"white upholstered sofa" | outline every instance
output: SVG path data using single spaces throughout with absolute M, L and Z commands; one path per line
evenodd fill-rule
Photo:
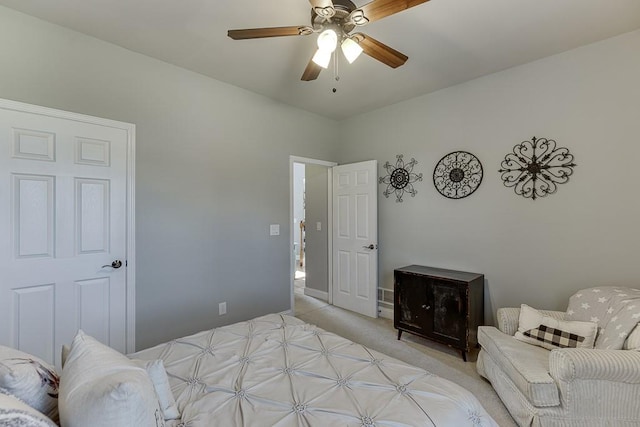
M 497 311 L 497 327 L 484 326 L 479 328 L 478 337 L 481 348 L 477 362 L 477 371 L 490 382 L 519 426 L 640 426 L 640 339 L 640 326 L 633 326 L 630 332 L 619 332 L 620 337 L 626 337 L 621 349 L 591 348 L 558 348 L 550 350 L 521 341 L 514 337 L 519 325 L 520 308 L 502 308 Z M 607 322 L 619 320 L 618 315 L 627 315 L 629 319 L 639 318 L 636 313 L 640 306 L 629 299 L 621 306 L 602 311 L 610 316 L 590 316 L 591 321 L 601 321 L 597 328 L 600 339 Z M 614 288 L 592 288 L 572 296 L 573 305 L 583 309 L 603 303 L 603 296 L 589 304 L 578 299 L 588 296 L 585 292 L 600 292 Z M 555 319 L 565 319 L 574 312 L 569 308 L 567 313 L 555 311 L 540 311 L 540 313 Z M 623 330 L 614 323 L 610 327 L 617 332 Z M 616 288 L 616 293 L 620 294 L 622 288 Z M 639 297 L 640 291 L 634 290 Z

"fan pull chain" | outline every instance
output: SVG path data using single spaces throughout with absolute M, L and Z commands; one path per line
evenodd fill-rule
M 340 79 L 339 74 L 339 55 L 337 54 L 337 50 L 333 52 L 334 66 L 334 78 L 337 83 Z M 337 92 L 337 88 L 334 86 L 332 90 L 333 94 Z

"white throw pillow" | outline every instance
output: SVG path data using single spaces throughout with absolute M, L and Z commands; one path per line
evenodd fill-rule
M 173 395 L 163 361 L 159 359 L 155 360 L 144 360 L 132 359 L 135 363 L 144 368 L 145 368 L 152 382 L 160 403 L 160 404 L 165 420 L 172 420 L 180 418 L 180 416 L 175 399 Z
M 5 427 L 58 427 L 54 422 L 43 414 L 16 397 L 11 395 L 0 392 L 0 426 Z
M 548 349 L 567 348 L 593 348 L 598 330 L 598 325 L 594 322 L 572 321 L 566 321 L 557 319 L 544 315 L 537 310 L 525 304 L 522 304 L 520 313 L 518 329 L 514 337 L 521 341 Z
M 628 350 L 633 350 L 640 351 L 640 326 L 636 325 L 624 343 L 623 349 Z
M 145 369 L 138 366 L 127 357 L 79 331 L 72 343 L 71 348 L 61 375 L 59 399 L 60 422 L 65 427 L 157 427 L 164 426 L 164 420 L 158 399 L 152 383 Z
M 0 387 L 53 420 L 57 422 L 58 418 L 58 393 L 59 377 L 53 366 L 32 355 L 9 347 L 0 346 Z

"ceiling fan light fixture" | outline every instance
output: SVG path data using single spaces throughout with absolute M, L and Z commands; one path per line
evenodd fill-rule
M 325 69 L 328 68 L 331 58 L 333 52 L 331 51 L 324 50 L 320 49 L 318 49 L 316 53 L 314 55 L 312 59 L 313 62 L 319 66 Z
M 353 63 L 362 53 L 392 68 L 396 68 L 403 65 L 409 57 L 361 32 L 350 35 L 355 28 L 384 18 L 425 3 L 430 0 L 370 0 L 360 8 L 354 4 L 355 0 L 309 0 L 311 7 L 311 20 L 310 25 L 253 28 L 229 30 L 227 34 L 233 40 L 257 39 L 274 37 L 305 36 L 312 34 L 317 34 L 316 42 L 318 49 L 307 65 L 301 77 L 301 81 L 311 81 L 317 79 L 322 69 L 327 69 L 333 59 L 335 67 L 334 78 L 338 80 L 338 56 L 332 57 L 339 43 L 347 63 Z
M 345 38 L 341 45 L 342 52 L 347 60 L 350 64 L 354 62 L 359 56 L 363 52 L 363 48 L 355 41 L 351 38 Z
M 338 40 L 337 33 L 332 29 L 328 29 L 323 31 L 322 31 L 318 37 L 317 42 L 318 47 L 320 51 L 325 51 L 330 53 L 336 50 Z

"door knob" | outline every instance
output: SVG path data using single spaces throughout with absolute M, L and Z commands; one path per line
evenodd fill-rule
M 363 248 L 373 250 L 374 248 L 375 250 L 377 246 L 373 244 L 371 244 L 367 246 L 363 246 Z
M 111 267 L 115 269 L 117 269 L 121 267 L 122 266 L 122 262 L 120 260 L 116 260 L 109 264 L 103 265 L 101 268 Z

